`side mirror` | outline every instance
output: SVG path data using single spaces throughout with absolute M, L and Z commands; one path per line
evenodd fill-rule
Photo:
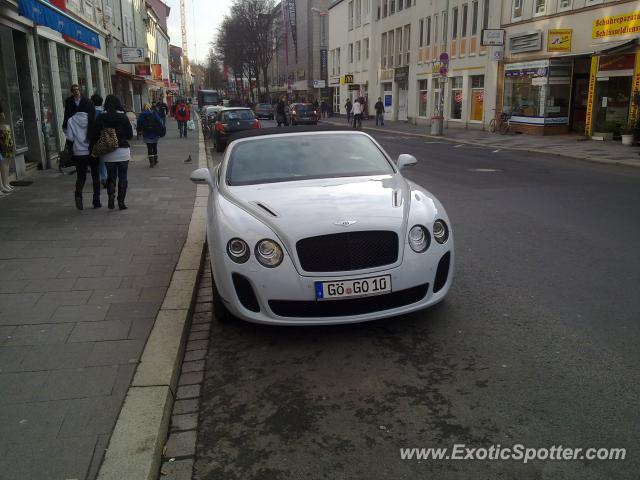
M 399 170 L 401 170 L 407 167 L 412 166 L 417 164 L 417 160 L 413 155 L 407 154 L 400 154 L 396 162 Z
M 213 188 L 213 184 L 211 176 L 208 168 L 200 168 L 192 172 L 190 176 L 190 180 L 194 183 L 199 184 L 205 184 L 212 188 Z

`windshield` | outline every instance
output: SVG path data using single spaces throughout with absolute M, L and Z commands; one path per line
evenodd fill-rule
M 269 104 L 260 104 L 259 103 L 258 108 L 265 109 L 270 109 L 272 106 Z
M 206 92 L 201 92 L 201 96 L 204 103 L 218 103 L 218 94 L 214 92 L 210 92 L 204 93 Z
M 253 120 L 255 117 L 252 111 L 247 109 L 248 110 L 236 110 L 223 112 L 222 119 L 223 122 L 237 120 Z
M 233 150 L 228 161 L 227 172 L 227 185 L 246 185 L 308 179 L 390 174 L 394 173 L 393 167 L 373 141 L 364 135 L 326 134 L 309 134 L 269 138 L 263 137 L 237 144 Z
M 309 111 L 313 111 L 314 109 L 313 105 L 311 104 L 295 104 L 294 106 L 295 110 L 302 112 Z

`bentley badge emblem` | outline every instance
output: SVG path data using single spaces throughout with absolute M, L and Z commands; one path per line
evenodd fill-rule
M 344 227 L 348 227 L 357 222 L 358 221 L 342 220 L 344 221 L 334 222 L 334 225 L 342 226 Z

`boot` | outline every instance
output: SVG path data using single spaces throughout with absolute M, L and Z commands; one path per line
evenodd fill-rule
M 76 192 L 75 197 L 75 204 L 77 209 L 79 210 L 83 210 L 83 203 L 82 194 Z
M 153 168 L 154 166 L 154 160 L 152 155 L 151 154 L 148 158 L 149 160 L 150 168 Z
M 112 210 L 115 208 L 115 181 L 107 180 L 108 203 L 108 208 Z
M 153 156 L 154 165 L 157 165 L 158 163 L 158 156 L 157 154 Z
M 118 202 L 118 206 L 120 210 L 126 210 L 128 207 L 125 205 L 124 200 L 125 200 L 128 183 L 128 181 L 124 181 L 120 180 L 118 183 L 118 196 L 117 198 Z
M 93 196 L 93 207 L 94 209 L 101 208 L 100 194 L 98 193 L 94 193 Z

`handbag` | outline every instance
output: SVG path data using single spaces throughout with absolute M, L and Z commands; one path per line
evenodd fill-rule
M 72 144 L 66 142 L 64 149 L 59 153 L 58 162 L 58 168 L 61 173 L 63 169 L 71 167 L 75 165 L 75 162 L 73 156 L 72 148 Z
M 189 120 L 187 123 L 187 126 L 188 130 L 195 130 L 195 124 L 193 120 Z
M 115 128 L 104 128 L 100 131 L 100 135 L 97 141 L 93 147 L 91 154 L 95 157 L 100 157 L 110 153 L 117 149 L 119 144 Z

